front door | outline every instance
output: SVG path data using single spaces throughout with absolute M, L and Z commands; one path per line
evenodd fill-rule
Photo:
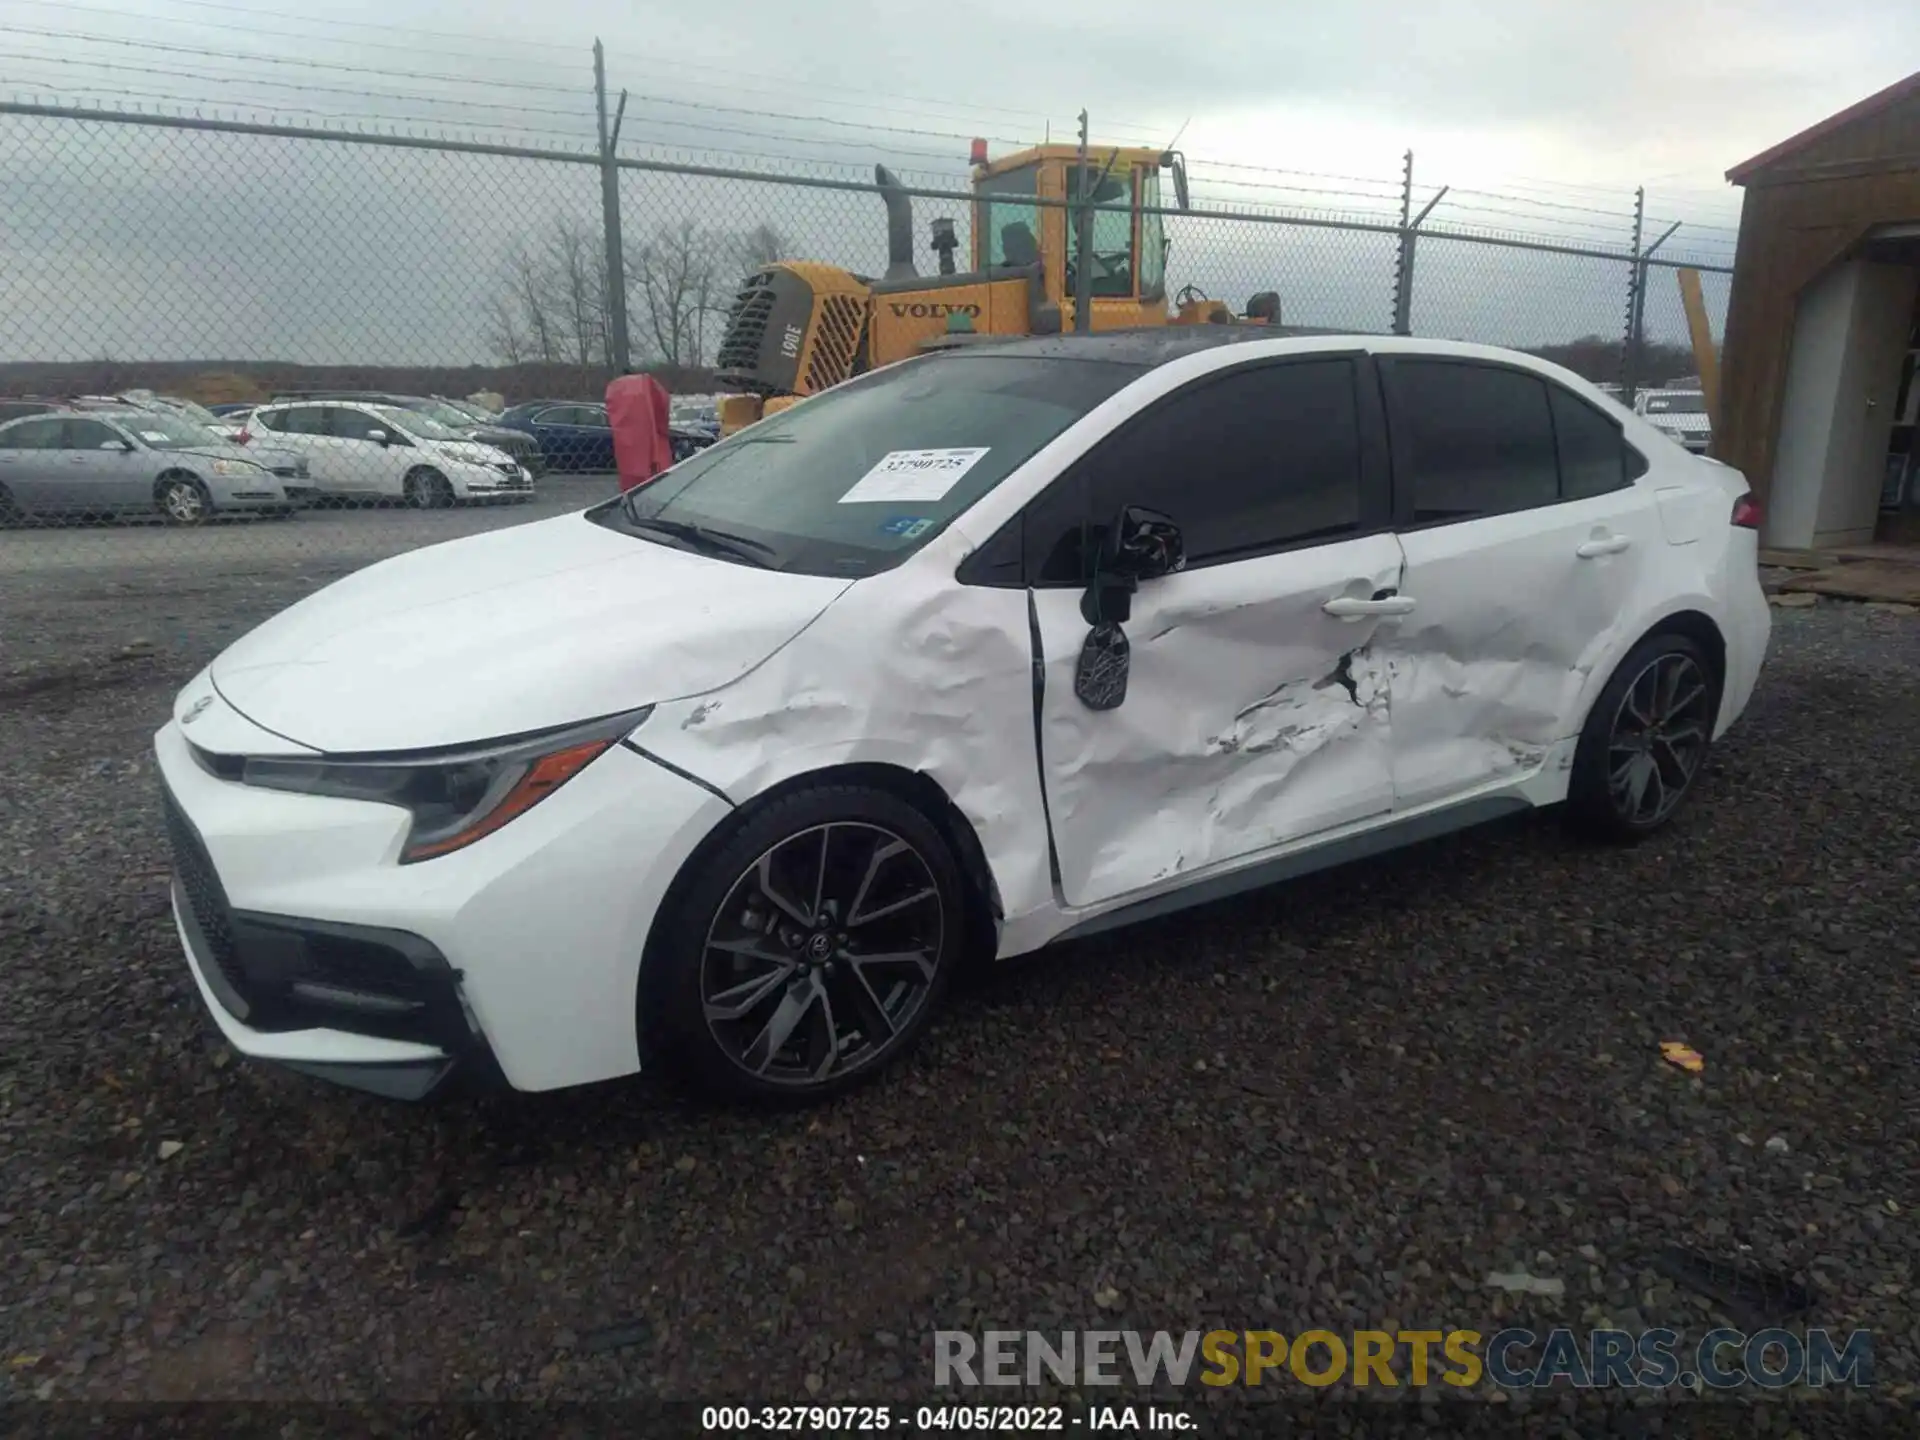
M 1392 425 L 1396 506 L 1406 567 L 1401 589 L 1410 607 L 1380 645 L 1392 679 L 1395 807 L 1406 810 L 1519 776 L 1544 764 L 1551 744 L 1577 734 L 1585 717 L 1576 707 L 1596 658 L 1621 616 L 1639 611 L 1635 588 L 1649 582 L 1668 536 L 1662 524 L 1654 478 L 1615 422 L 1575 393 L 1530 371 L 1488 363 L 1430 358 L 1382 359 Z M 1685 542 L 1688 516 L 1676 507 L 1672 541 Z
M 70 418 L 65 423 L 62 440 L 65 464 L 86 497 L 82 507 L 90 511 L 135 510 L 152 509 L 155 500 L 152 482 L 158 469 L 150 452 L 129 449 L 126 439 L 112 427 L 98 420 Z M 164 431 L 154 431 L 162 445 L 170 439 Z
M 1065 901 L 1074 907 L 1096 904 L 1391 809 L 1390 713 L 1370 642 L 1394 610 L 1402 557 L 1387 522 L 1386 483 L 1371 373 L 1364 356 L 1245 364 L 1210 375 L 1159 401 L 1095 448 L 1030 507 L 1024 530 L 1037 645 L 1044 671 L 1038 724 L 1048 808 Z M 1092 627 L 1082 605 L 1093 563 L 1125 506 L 1160 512 L 1180 527 L 1187 567 L 1140 585 L 1121 629 L 1125 652 L 1109 641 L 1083 662 Z M 1093 670 L 1125 668 L 1124 695 L 1086 699 Z

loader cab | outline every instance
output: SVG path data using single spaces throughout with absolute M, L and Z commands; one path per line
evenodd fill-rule
M 1176 189 L 1184 195 L 1184 169 L 1179 157 L 1151 149 L 1096 149 L 1090 154 L 1084 179 L 1075 145 L 1033 147 L 974 167 L 973 269 L 1041 262 L 1047 299 L 1059 307 L 1066 326 L 1070 329 L 1081 257 L 1073 211 L 1085 187 L 1094 207 L 1090 252 L 1093 329 L 1102 330 L 1161 323 L 1166 320 L 1166 240 L 1161 176 L 1169 168 L 1176 174 Z

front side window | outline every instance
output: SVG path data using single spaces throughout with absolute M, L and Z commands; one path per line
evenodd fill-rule
M 581 407 L 558 406 L 549 408 L 537 414 L 536 423 L 559 426 L 564 425 L 575 425 L 584 423 Z
M 1132 169 L 1117 167 L 1103 178 L 1104 165 L 1088 164 L 1083 182 L 1088 189 L 1087 203 L 1095 206 L 1092 219 L 1092 295 L 1107 297 L 1131 297 L 1134 283 L 1132 256 L 1134 186 Z M 1069 209 L 1070 234 L 1066 285 L 1069 296 L 1076 293 L 1080 235 L 1077 206 L 1081 200 L 1083 179 L 1080 166 L 1067 166 L 1067 195 L 1072 204 Z
M 410 435 L 417 438 L 433 441 L 452 441 L 461 439 L 460 434 L 428 415 L 415 410 L 394 406 L 383 406 L 372 409 L 373 424 L 395 436 Z
M 1545 381 L 1536 376 L 1492 366 L 1444 360 L 1397 359 L 1392 370 L 1397 407 L 1395 441 L 1396 479 L 1410 475 L 1414 523 L 1434 523 L 1504 513 L 1556 502 L 1559 497 L 1558 461 Z
M 903 361 L 818 394 L 682 461 L 661 477 L 590 513 L 601 524 L 751 563 L 808 574 L 857 577 L 888 569 L 932 539 L 1057 435 L 1141 373 L 1133 364 L 959 353 Z
M 93 420 L 69 420 L 63 433 L 62 448 L 72 450 L 123 449 L 126 443 L 122 435 L 106 424 Z
M 1101 443 L 1031 508 L 1026 529 L 1029 573 L 1039 585 L 1079 585 L 1091 580 L 1091 562 L 1116 515 L 1129 505 L 1167 514 L 1180 528 L 1189 567 L 1227 562 L 1314 541 L 1331 541 L 1356 532 L 1362 525 L 1361 443 L 1353 361 L 1344 358 L 1249 366 L 1199 381 L 1163 400 Z
M 1028 166 L 979 181 L 976 185 L 976 223 L 979 234 L 985 237 L 985 258 L 988 266 L 1025 265 L 1038 261 L 1040 225 L 1037 201 L 1038 166 Z

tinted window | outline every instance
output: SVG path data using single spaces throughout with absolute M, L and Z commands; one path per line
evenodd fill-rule
M 1536 377 L 1490 366 L 1443 361 L 1400 360 L 1393 367 L 1398 416 L 1404 428 L 1396 432 L 1396 475 L 1410 475 L 1415 522 L 1445 521 L 1511 511 L 1556 502 L 1559 491 L 1555 445 L 1545 383 Z
M 589 427 L 602 428 L 611 428 L 606 409 L 602 406 L 582 406 L 577 410 L 575 423 Z
M 1042 583 L 1082 584 L 1088 578 L 1087 549 L 1124 506 L 1137 505 L 1166 513 L 1180 526 L 1190 566 L 1224 561 L 1306 541 L 1338 538 L 1361 525 L 1360 437 L 1353 362 L 1340 359 L 1260 366 L 1201 381 L 1165 399 L 1107 439 L 1029 511 L 1030 572 Z M 1077 484 L 1087 487 L 1084 507 L 1073 492 Z
M 535 423 L 550 425 L 572 425 L 585 423 L 580 407 L 560 406 L 550 408 L 538 413 L 535 418 Z
M 43 419 L 25 420 L 0 431 L 0 448 L 23 450 L 59 449 L 63 423 L 57 416 Z
M 61 442 L 62 448 L 73 450 L 97 450 L 108 445 L 118 449 L 124 444 L 122 437 L 110 427 L 97 420 L 66 420 Z
M 592 512 L 604 523 L 648 537 L 666 534 L 656 525 L 695 526 L 750 542 L 768 565 L 807 573 L 854 576 L 882 571 L 924 545 L 1061 432 L 1141 373 L 1130 365 L 965 353 L 904 361 L 851 380 L 766 418 L 685 460 L 619 502 Z
M 1628 483 L 1627 448 L 1621 429 L 1592 406 L 1557 386 L 1548 386 L 1558 453 L 1562 499 L 1578 499 L 1618 489 Z
M 0 401 L 0 423 L 22 417 L 44 414 L 56 407 L 42 402 L 12 402 Z
M 375 430 L 392 431 L 393 426 L 362 410 L 342 407 L 332 409 L 329 413 L 328 433 L 336 438 L 355 440 L 367 440 Z

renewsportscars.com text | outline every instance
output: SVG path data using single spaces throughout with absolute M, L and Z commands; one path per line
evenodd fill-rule
M 1597 1329 L 1583 1334 L 1564 1328 L 1538 1332 L 1511 1327 L 1487 1335 L 1475 1330 L 1307 1330 L 1290 1337 L 1278 1331 L 1139 1332 L 938 1331 L 934 1337 L 934 1379 L 937 1386 L 1154 1385 L 1260 1386 L 1266 1383 L 1394 1388 L 1438 1385 L 1464 1389 L 1489 1384 L 1512 1390 L 1560 1384 L 1577 1388 L 1711 1388 L 1849 1385 L 1860 1389 L 1872 1385 L 1872 1332 L 1857 1329 L 1841 1336 L 1813 1328 L 1802 1337 L 1784 1329 L 1711 1331 L 1689 1347 L 1673 1329 Z

